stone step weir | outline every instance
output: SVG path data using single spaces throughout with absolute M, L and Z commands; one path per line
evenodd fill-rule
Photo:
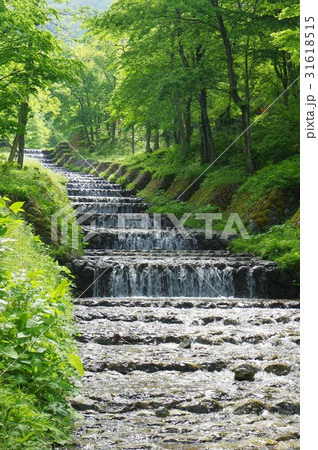
M 97 214 L 124 214 L 128 213 L 133 214 L 144 213 L 147 209 L 147 205 L 143 203 L 130 201 L 131 202 L 101 202 L 97 200 L 95 201 L 85 202 L 81 202 L 73 201 L 72 203 L 75 210 L 79 210 L 80 214 L 89 213 L 92 215 Z
M 78 188 L 72 188 L 68 187 L 68 195 L 71 197 L 93 197 L 91 196 L 97 197 L 97 198 L 106 196 L 107 197 L 121 197 L 125 198 L 129 197 L 129 191 L 120 190 L 118 189 L 114 189 L 106 186 L 102 188 L 82 188 L 84 187 Z
M 92 196 L 94 195 L 88 196 L 69 196 L 69 199 L 76 204 L 81 203 L 87 204 L 88 203 L 107 203 L 119 205 L 124 203 L 125 204 L 134 204 L 132 205 L 142 204 L 142 199 L 131 197 L 124 197 L 120 195 L 117 196 L 109 196 L 106 191 L 104 195 L 100 196 Z M 121 191 L 116 191 L 119 192 L 119 195 Z
M 78 346 L 85 368 L 85 376 L 82 383 L 82 395 L 72 400 L 72 405 L 83 414 L 83 424 L 75 431 L 74 444 L 68 448 L 88 450 L 105 449 L 241 450 L 274 448 L 288 450 L 299 449 L 299 301 L 293 299 L 297 292 L 288 276 L 282 274 L 275 263 L 244 254 L 233 254 L 227 250 L 229 242 L 217 233 L 208 241 L 202 231 L 191 230 L 189 241 L 174 229 L 170 220 L 164 216 L 161 239 L 156 235 L 154 214 L 148 216 L 149 230 L 142 230 L 136 213 L 144 214 L 148 206 L 117 185 L 92 175 L 76 173 L 46 161 L 44 165 L 69 178 L 68 189 L 85 233 L 90 236 L 86 254 L 72 263 L 78 295 L 74 302 L 78 332 Z M 48 159 L 41 151 L 33 150 L 26 154 L 41 161 Z M 126 229 L 118 229 L 120 214 L 131 215 L 125 223 Z
M 117 214 L 88 213 L 83 215 L 80 209 L 78 215 L 81 221 L 81 226 L 88 226 L 102 228 L 115 228 L 115 229 L 120 227 L 120 224 L 124 219 L 126 228 L 141 228 L 143 222 L 146 224 L 148 229 L 154 230 L 158 227 L 158 223 L 160 223 L 162 229 L 173 228 L 173 224 L 167 215 L 154 216 L 154 214 L 148 213 L 146 215 L 142 213 L 138 216 L 137 214 L 124 216 Z
M 90 251 L 85 258 L 73 262 L 72 268 L 77 280 L 79 291 L 95 297 L 106 296 L 113 297 L 130 296 L 134 297 L 145 296 L 154 297 L 158 296 L 216 297 L 246 297 L 251 298 L 264 297 L 273 298 L 278 297 L 282 298 L 286 292 L 281 273 L 275 263 L 252 258 L 248 255 L 232 255 L 224 250 L 214 251 L 199 251 L 193 252 L 188 250 L 168 251 L 157 250 L 141 251 L 100 251 Z M 87 286 L 92 286 L 87 291 Z

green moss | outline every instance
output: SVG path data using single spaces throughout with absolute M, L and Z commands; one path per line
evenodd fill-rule
M 299 206 L 299 157 L 295 156 L 276 164 L 271 164 L 260 170 L 254 175 L 247 178 L 245 182 L 240 186 L 229 207 L 227 213 L 237 212 L 244 222 L 253 231 L 264 231 L 275 225 L 282 224 L 293 215 Z
M 290 220 L 291 224 L 297 227 L 300 227 L 300 210 L 299 208 Z

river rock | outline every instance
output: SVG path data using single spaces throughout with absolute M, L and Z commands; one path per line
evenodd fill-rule
M 249 399 L 245 401 L 244 401 L 237 405 L 234 409 L 234 414 L 240 415 L 245 414 L 261 414 L 265 408 L 265 407 L 264 403 L 258 400 L 254 399 Z
M 295 402 L 286 400 L 281 400 L 283 401 L 278 402 L 271 406 L 270 411 L 279 414 L 285 415 L 289 415 L 300 414 L 300 406 L 299 402 Z
M 236 381 L 254 381 L 255 375 L 258 371 L 257 367 L 253 365 L 248 363 L 244 363 L 239 365 L 234 368 L 235 378 Z
M 94 409 L 94 401 L 88 398 L 82 397 L 77 397 L 73 399 L 72 398 L 71 403 L 72 407 L 78 411 L 85 411 Z
M 170 413 L 168 409 L 164 407 L 162 407 L 158 408 L 155 412 L 156 416 L 159 417 L 167 417 L 171 414 Z
M 203 400 L 197 399 L 199 400 L 196 400 L 185 402 L 179 405 L 179 409 L 183 410 L 197 414 L 206 414 L 208 413 L 220 411 L 222 409 L 222 405 L 217 400 L 211 399 L 201 399 Z
M 287 364 L 281 363 L 276 363 L 274 364 L 269 365 L 265 368 L 265 372 L 270 373 L 272 373 L 278 376 L 281 376 L 289 374 L 291 370 L 291 366 Z
M 180 343 L 179 348 L 184 349 L 190 349 L 192 345 L 192 339 L 188 339 L 190 338 L 186 339 L 185 339 Z

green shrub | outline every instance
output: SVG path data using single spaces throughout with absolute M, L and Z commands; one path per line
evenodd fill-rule
M 72 315 L 72 304 L 68 280 L 64 275 L 69 275 L 69 271 L 60 267 L 47 255 L 45 247 L 38 238 L 33 235 L 30 227 L 12 213 L 20 213 L 22 203 L 6 206 L 9 200 L 0 198 L 0 388 L 0 440 L 2 449 L 42 449 L 53 443 L 64 444 L 70 442 L 74 412 L 69 405 L 67 399 L 76 392 L 75 375 L 79 372 L 83 374 L 82 367 L 73 340 L 75 332 Z
M 247 239 L 248 240 L 238 239 L 232 242 L 232 250 L 236 252 L 249 252 L 257 255 L 263 258 L 276 261 L 282 270 L 288 270 L 299 271 L 300 257 L 300 232 L 299 228 L 294 226 L 287 222 L 286 224 L 275 226 L 265 233 L 254 235 Z
M 300 163 L 298 154 L 276 164 L 271 163 L 258 171 L 255 175 L 248 177 L 244 183 L 239 189 L 237 193 L 237 197 L 247 192 L 250 193 L 250 202 L 255 202 L 262 196 L 273 189 L 287 190 L 288 189 L 294 189 L 299 187 L 300 177 L 300 172 L 299 167 Z

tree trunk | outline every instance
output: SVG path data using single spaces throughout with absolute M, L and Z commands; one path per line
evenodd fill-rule
M 247 165 L 250 173 L 254 173 L 255 169 L 252 157 L 251 144 L 250 121 L 250 117 L 249 110 L 250 106 L 245 103 L 238 93 L 237 86 L 237 76 L 234 71 L 234 63 L 231 45 L 228 36 L 227 30 L 224 23 L 222 15 L 217 11 L 216 16 L 218 21 L 221 34 L 226 54 L 227 62 L 228 73 L 230 88 L 230 92 L 233 100 L 236 105 L 240 108 L 242 115 L 242 122 L 244 135 L 245 145 L 245 150 Z M 219 8 L 218 0 L 210 0 L 212 8 Z
M 288 106 L 289 94 L 288 88 L 289 82 L 289 71 L 286 57 L 286 53 L 284 50 L 282 53 L 282 70 L 280 71 L 277 65 L 277 58 L 275 61 L 274 66 L 276 74 L 281 81 L 283 86 L 284 93 L 283 95 L 283 99 L 285 106 Z
M 18 132 L 15 136 L 11 149 L 10 154 L 8 160 L 9 162 L 13 162 L 15 158 L 18 146 L 19 138 Z
M 158 150 L 160 146 L 160 139 L 159 132 L 158 130 L 155 134 L 154 141 L 154 150 Z
M 18 129 L 16 137 L 15 137 L 11 152 L 10 151 L 9 162 L 13 161 L 15 157 L 17 148 L 18 148 L 18 163 L 21 169 L 23 167 L 24 159 L 25 136 L 25 132 L 28 118 L 29 106 L 27 102 L 23 102 L 20 106 L 18 118 Z
M 255 169 L 252 159 L 252 151 L 251 149 L 252 143 L 250 125 L 250 98 L 249 75 L 249 62 L 248 58 L 249 48 L 249 36 L 247 39 L 245 51 L 245 75 L 244 79 L 245 83 L 245 101 L 242 105 L 241 103 L 242 122 L 244 134 L 245 148 L 246 163 L 250 173 L 253 173 Z
M 192 97 L 190 97 L 187 102 L 186 107 L 185 119 L 186 135 L 186 144 L 188 144 L 188 146 L 191 142 L 192 132 L 193 130 L 191 122 L 191 113 Z
M 112 123 L 111 134 L 112 132 L 111 137 L 111 145 L 114 145 L 116 141 L 116 129 L 117 123 L 116 121 Z
M 164 131 L 164 136 L 166 148 L 169 148 L 171 145 L 171 136 L 169 131 Z
M 132 154 L 136 153 L 135 152 L 135 125 L 132 125 L 132 135 L 131 146 Z
M 150 153 L 152 152 L 151 145 L 151 128 L 152 127 L 148 126 L 146 128 L 146 153 Z
M 201 163 L 206 163 L 211 162 L 211 159 L 215 160 L 217 157 L 211 131 L 210 121 L 208 116 L 207 105 L 207 94 L 206 89 L 202 89 L 199 96 L 199 100 L 201 113 L 201 128 L 202 138 L 201 159 Z
M 181 103 L 179 94 L 176 91 L 175 96 L 175 100 L 177 116 L 177 121 L 178 131 L 180 142 L 180 150 L 183 157 L 186 156 L 186 140 L 185 131 L 184 127 Z
M 24 159 L 24 154 L 25 140 L 25 136 L 26 135 L 22 134 L 19 136 L 19 140 L 18 157 L 18 164 L 21 169 L 23 167 Z
M 246 163 L 249 170 L 251 174 L 255 172 L 255 168 L 252 157 L 251 139 L 250 124 L 250 112 L 249 105 L 241 105 L 242 118 L 243 128 L 243 132 L 245 129 L 244 137 L 245 145 L 245 149 Z

